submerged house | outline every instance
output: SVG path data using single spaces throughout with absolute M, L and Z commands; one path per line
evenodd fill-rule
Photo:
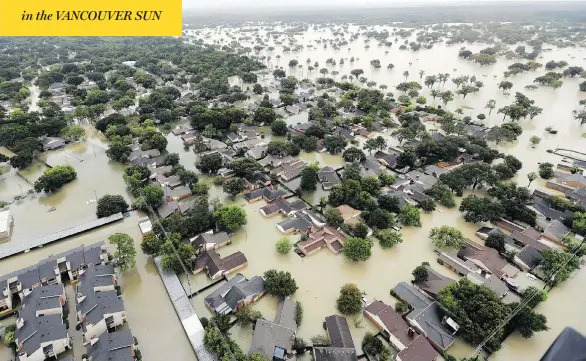
M 455 341 L 455 334 L 459 328 L 459 325 L 442 311 L 440 305 L 435 301 L 429 298 L 419 291 L 405 282 L 400 282 L 393 290 L 398 294 L 399 298 L 411 306 L 413 310 L 406 316 L 406 320 L 413 328 L 426 337 L 432 346 L 441 353 L 445 352 Z
M 397 360 L 404 361 L 435 361 L 439 354 L 424 336 L 417 333 L 414 328 L 409 325 L 392 307 L 380 301 L 375 301 L 367 305 L 364 311 L 364 315 L 378 327 L 385 335 L 393 347 L 398 353 Z
M 285 220 L 278 223 L 276 227 L 283 233 L 285 234 L 293 232 L 299 232 L 303 233 L 309 231 L 311 227 L 323 228 L 326 224 L 323 220 L 310 210 L 303 210 L 296 213 L 294 217 Z
M 204 299 L 205 304 L 214 312 L 222 314 L 227 314 L 246 306 L 258 300 L 264 293 L 264 281 L 262 277 L 256 276 L 248 281 L 242 274 L 238 273 L 228 281 L 224 283 Z
M 88 361 L 135 361 L 137 356 L 135 340 L 130 330 L 122 330 L 110 333 L 106 333 L 102 335 L 87 346 L 87 353 Z
M 115 289 L 117 285 L 117 280 L 113 266 L 109 264 L 95 267 L 91 267 L 81 274 L 78 284 L 76 286 L 76 302 L 77 320 L 83 335 L 84 343 L 90 343 L 103 334 L 116 328 L 123 325 L 126 321 L 126 314 L 124 304 L 122 300 Z
M 291 217 L 296 213 L 300 211 L 308 208 L 308 206 L 303 200 L 299 199 L 292 201 L 285 199 L 279 198 L 273 202 L 266 205 L 259 210 L 262 215 L 266 217 L 270 217 L 280 213 L 287 217 Z
M 43 151 L 48 151 L 58 149 L 64 147 L 66 144 L 66 140 L 62 138 L 58 137 L 45 137 L 41 139 L 41 140 Z
M 278 199 L 284 198 L 288 194 L 286 190 L 280 189 L 275 190 L 268 187 L 263 187 L 265 188 L 256 189 L 251 192 L 244 194 L 244 198 L 250 203 L 260 201 L 258 200 L 264 199 L 268 203 L 274 202 Z
M 297 308 L 297 303 L 289 298 L 285 298 L 279 302 L 274 322 L 262 318 L 256 321 L 253 331 L 252 341 L 248 354 L 261 353 L 267 360 L 280 361 L 287 360 L 293 356 L 292 350 L 297 328 L 296 318 Z
M 415 288 L 422 292 L 426 294 L 433 299 L 437 299 L 440 291 L 445 287 L 451 284 L 456 282 L 455 280 L 443 275 L 439 273 L 429 266 L 425 266 L 428 276 L 426 281 L 421 282 L 417 282 L 413 284 Z
M 320 229 L 311 228 L 307 238 L 297 243 L 297 247 L 303 254 L 308 255 L 312 254 L 323 248 L 327 248 L 334 253 L 338 253 L 342 250 L 346 237 L 333 227 L 327 226 Z
M 346 320 L 344 317 L 337 315 L 333 315 L 325 317 L 325 327 L 330 340 L 330 345 L 325 347 L 323 346 L 313 346 L 313 356 L 315 361 L 356 361 L 358 360 L 353 340 Z
M 193 274 L 197 274 L 205 270 L 207 274 L 212 280 L 229 274 L 246 266 L 247 264 L 247 260 L 245 256 L 242 252 L 236 252 L 221 259 L 219 255 L 216 251 L 212 250 L 201 253 L 195 260 Z
M 194 248 L 196 253 L 208 251 L 217 249 L 226 245 L 230 243 L 229 235 L 225 232 L 219 232 L 214 234 L 212 230 L 201 234 L 189 240 Z
M 518 269 L 510 264 L 503 258 L 499 255 L 498 251 L 492 248 L 481 245 L 472 241 L 468 241 L 466 247 L 458 252 L 458 256 L 464 260 L 473 263 L 485 273 L 493 274 L 500 279 L 507 277 L 513 277 L 518 273 Z
M 318 178 L 324 190 L 328 190 L 330 189 L 337 184 L 338 184 L 342 181 L 336 172 L 332 167 L 327 166 L 323 168 L 322 168 L 318 174 Z
M 62 284 L 37 287 L 23 299 L 22 307 L 18 314 L 14 337 L 17 349 L 16 353 L 20 361 L 40 361 L 50 358 L 54 358 L 72 347 L 70 338 L 63 320 L 63 307 L 66 302 L 65 290 Z

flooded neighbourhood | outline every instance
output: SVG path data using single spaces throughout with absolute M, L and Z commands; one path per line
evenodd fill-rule
M 125 321 L 94 338 L 81 312 L 78 278 L 63 282 L 70 348 L 62 352 L 41 350 L 49 358 L 93 361 L 87 354 L 114 354 L 96 340 L 130 330 L 136 341 L 123 346 L 132 351 L 132 360 L 223 360 L 227 349 L 238 361 L 293 360 L 334 361 L 320 353 L 348 351 L 340 360 L 417 361 L 474 359 L 488 331 L 475 338 L 468 329 L 470 320 L 447 306 L 445 290 L 463 283 L 490 293 L 501 307 L 492 328 L 519 304 L 534 317 L 530 326 L 503 324 L 503 340 L 482 345 L 488 361 L 538 360 L 566 326 L 586 334 L 586 321 L 577 316 L 584 305 L 581 289 L 586 286 L 581 249 L 585 233 L 576 220 L 583 216 L 586 160 L 586 128 L 577 115 L 585 105 L 584 75 L 563 77 L 561 87 L 534 86 L 534 79 L 552 72 L 544 66 L 503 77 L 523 57 L 505 57 L 500 49 L 497 62 L 484 67 L 458 54 L 484 54 L 494 43 L 431 41 L 432 46 L 413 51 L 404 45 L 422 43 L 422 33 L 440 32 L 447 40 L 472 29 L 463 24 L 412 26 L 391 22 L 369 26 L 350 22 L 329 24 L 250 23 L 239 26 L 188 26 L 178 43 L 157 45 L 178 56 L 173 46 L 192 49 L 189 44 L 208 44 L 206 51 L 194 50 L 195 65 L 148 51 L 144 59 L 135 59 L 142 43 L 132 47 L 130 59 L 115 44 L 115 66 L 101 57 L 94 67 L 85 61 L 55 62 L 55 69 L 71 66 L 73 74 L 47 85 L 37 80 L 56 71 L 43 64 L 27 89 L 28 113 L 44 112 L 43 119 L 53 119 L 45 101 L 59 93 L 55 84 L 80 82 L 63 94 L 74 94 L 72 108 L 83 108 L 85 113 L 73 111 L 67 121 L 85 131 L 79 139 L 65 141 L 65 133 L 39 136 L 40 148 L 25 167 L 12 160 L 28 153 L 18 142 L 1 142 L 5 162 L 0 163 L 0 211 L 9 211 L 7 236 L 0 240 L 1 251 L 121 212 L 122 219 L 0 260 L 0 275 L 8 275 L 78 247 L 106 241 L 108 262 L 81 266 L 79 274 L 116 266 L 117 299 L 124 302 Z M 491 163 L 465 148 L 497 151 L 490 173 L 510 155 L 522 163 L 507 177 L 457 187 L 431 169 L 454 174 L 466 166 Z M 529 201 L 519 207 L 533 211 L 533 222 L 511 216 L 508 209 L 467 222 L 464 217 L 484 212 L 459 209 L 469 199 L 491 199 L 484 208 L 507 202 L 496 188 L 511 181 L 528 188 Z M 18 344 L 0 342 L 0 361 L 27 358 L 19 319 L 34 288 L 13 293 L 12 279 L 0 279 L 14 303 L 0 323 L 2 341 L 12 324 Z M 510 139 L 494 141 L 488 133 L 511 122 L 510 111 L 504 120 L 501 108 L 517 104 L 519 91 L 541 109 L 536 115 L 519 117 L 515 122 L 523 131 Z M 534 60 L 542 64 L 564 60 L 571 66 L 586 67 L 584 40 L 568 48 L 542 43 Z M 459 162 L 445 159 L 426 163 L 434 147 L 419 150 L 418 144 L 434 139 L 438 144 L 449 135 L 467 144 L 457 148 Z M 558 266 L 554 273 L 539 266 L 543 252 L 565 253 L 577 267 Z M 76 176 L 53 189 L 37 181 L 53 171 L 73 167 Z M 431 235 L 444 225 L 459 232 L 460 245 L 441 248 Z M 341 291 L 349 283 L 357 286 L 358 312 L 342 312 Z M 268 270 L 287 271 L 297 287 L 281 297 L 277 295 L 290 285 L 269 285 Z M 126 269 L 120 243 L 109 238 L 116 233 L 130 236 L 136 264 Z M 323 130 L 313 150 L 291 145 L 311 127 Z M 366 112 L 360 109 L 361 90 L 381 90 L 379 103 Z M 467 95 L 457 95 L 462 86 L 451 81 L 465 75 L 483 84 Z M 436 184 L 445 185 L 456 206 L 446 207 L 432 193 Z M 368 256 L 352 260 L 346 241 L 367 243 Z M 524 290 L 547 290 L 546 300 L 528 308 Z M 404 103 L 397 85 L 410 82 L 423 85 Z M 171 291 L 155 257 L 166 272 L 176 273 L 183 289 Z M 398 139 L 397 132 L 412 122 L 422 126 L 410 139 Z M 468 131 L 448 133 L 443 118 L 452 117 Z M 288 77 L 295 77 L 295 105 L 286 105 Z M 569 211 L 575 221 L 554 235 L 552 220 L 560 224 Z M 205 71 L 230 85 L 217 91 L 201 72 Z M 447 81 L 425 86 L 426 75 L 449 74 Z M 0 120 L 14 126 L 14 98 Z M 328 138 L 345 138 L 341 151 L 329 152 Z M 509 48 L 534 49 L 532 41 L 499 43 Z M 408 222 L 404 207 L 417 209 L 419 227 Z M 359 162 L 346 161 L 348 148 L 364 150 Z M 501 234 L 502 250 L 484 242 L 497 232 Z M 402 239 L 383 248 L 384 231 Z M 63 139 L 63 146 L 46 149 L 46 138 Z M 417 159 L 409 167 L 398 166 L 411 151 Z M 423 320 L 440 335 L 441 342 L 417 323 Z M 453 91 L 453 99 L 445 103 L 436 92 Z M 324 112 L 333 103 L 335 116 L 316 116 L 316 110 Z M 264 122 L 258 109 L 270 109 L 273 119 Z M 269 123 L 283 120 L 287 129 L 280 133 Z M 387 217 L 382 228 L 373 219 L 377 211 Z M 220 50 L 230 54 L 230 60 L 211 59 Z M 304 172 L 316 164 L 310 187 Z M 375 138 L 384 139 L 383 147 L 368 149 Z M 552 163 L 551 176 L 544 177 L 543 163 Z M 88 52 L 83 44 L 72 43 L 72 51 Z M 385 194 L 398 203 L 388 208 L 383 203 Z M 345 173 L 354 166 L 360 167 L 356 179 Z M 403 326 L 409 342 L 395 339 Z M 532 253 L 534 265 L 526 266 L 525 253 Z M 55 286 L 41 277 L 39 289 Z M 434 209 L 425 212 L 423 199 L 431 201 Z M 369 188 L 365 178 L 375 179 L 376 189 Z M 375 352 L 371 335 L 382 342 Z M 417 270 L 425 270 L 424 280 L 417 280 Z M 196 318 L 184 319 L 191 306 Z M 503 90 L 502 81 L 511 81 L 513 86 Z M 239 100 L 226 100 L 227 94 L 240 96 Z M 567 270 L 567 281 L 555 278 Z M 336 211 L 342 221 L 329 220 Z M 277 242 L 289 245 L 281 253 Z M 338 105 L 350 100 L 349 110 Z M 359 225 L 369 233 L 360 236 Z M 252 292 L 258 280 L 264 285 Z M 360 76 L 348 77 L 357 68 Z M 484 135 L 474 140 L 476 130 Z

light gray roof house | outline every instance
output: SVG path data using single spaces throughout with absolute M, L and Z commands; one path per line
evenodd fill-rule
M 450 329 L 444 322 L 444 313 L 437 302 L 433 301 L 405 282 L 400 282 L 394 289 L 401 299 L 402 299 L 414 308 L 406 317 L 409 323 L 420 331 L 434 347 L 442 352 L 446 350 L 454 343 L 455 339 L 454 333 L 460 327 L 448 317 L 447 321 L 454 325 L 455 329 Z
M 274 322 L 268 321 L 260 318 L 255 324 L 253 333 L 251 346 L 249 351 L 249 355 L 258 352 L 270 360 L 276 359 L 281 360 L 286 359 L 287 354 L 291 353 L 296 331 L 297 325 L 295 321 L 296 303 L 290 299 L 286 298 L 280 302 L 279 308 Z
M 216 312 L 222 314 L 227 314 L 236 310 L 241 302 L 248 298 L 253 298 L 264 293 L 264 281 L 262 277 L 256 276 L 249 280 L 248 280 L 241 274 L 237 274 L 232 278 L 223 284 L 204 299 L 205 304 Z
M 135 361 L 134 342 L 134 338 L 130 330 L 122 330 L 114 332 L 102 334 L 95 343 L 87 348 L 87 354 L 90 361 Z

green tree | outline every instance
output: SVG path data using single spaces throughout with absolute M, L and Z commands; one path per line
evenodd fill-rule
M 553 164 L 548 162 L 544 162 L 544 163 L 539 164 L 539 169 L 538 171 L 541 178 L 546 179 L 550 179 L 554 177 L 554 173 Z
M 433 242 L 434 246 L 438 248 L 449 248 L 460 249 L 466 247 L 466 241 L 462 233 L 456 228 L 444 225 L 440 227 L 434 227 L 430 232 L 429 237 Z
M 284 136 L 287 134 L 288 130 L 286 122 L 282 120 L 275 120 L 271 125 L 271 130 L 274 136 Z
M 37 193 L 43 191 L 47 193 L 53 192 L 59 189 L 64 185 L 76 179 L 77 174 L 73 167 L 67 165 L 63 166 L 59 165 L 45 171 L 42 176 L 37 179 L 34 184 L 34 188 Z
M 64 138 L 71 141 L 77 141 L 85 137 L 86 133 L 84 128 L 80 126 L 76 125 L 72 125 L 62 129 L 61 133 Z
M 253 117 L 253 121 L 258 124 L 271 125 L 276 119 L 276 114 L 274 110 L 270 108 L 269 108 L 260 107 L 255 110 Z
M 540 267 L 553 286 L 568 279 L 571 273 L 576 270 L 579 264 L 579 258 L 563 250 L 557 249 L 551 249 L 541 252 L 541 258 Z
M 291 241 L 287 237 L 283 237 L 277 241 L 276 246 L 277 252 L 283 255 L 287 254 L 291 251 L 292 247 Z
M 318 173 L 319 169 L 317 165 L 313 164 L 312 165 L 308 165 L 304 167 L 301 171 L 301 179 L 300 186 L 302 190 L 307 191 L 316 191 L 316 185 L 318 181 Z
M 106 217 L 118 213 L 123 212 L 127 210 L 129 206 L 125 199 L 120 195 L 111 195 L 107 194 L 102 197 L 97 201 L 97 205 L 96 214 L 98 218 Z
M 412 274 L 414 278 L 414 282 L 416 283 L 420 283 L 425 282 L 428 280 L 429 276 L 428 271 L 425 265 L 419 265 L 413 270 Z
M 399 212 L 399 219 L 402 224 L 406 226 L 417 226 L 417 227 L 421 226 L 420 214 L 419 209 L 409 204 L 408 204 Z
M 498 219 L 503 214 L 503 209 L 498 201 L 491 201 L 490 199 L 483 197 L 478 197 L 475 195 L 470 195 L 463 199 L 460 205 L 459 210 L 464 213 L 464 218 L 466 222 L 475 223 L 482 222 L 486 222 Z
M 230 206 L 224 206 L 215 211 L 213 215 L 216 221 L 216 225 L 220 228 L 225 230 L 229 232 L 233 232 L 239 228 L 243 225 L 247 224 L 247 217 L 246 213 L 243 209 L 235 205 Z
M 110 243 L 116 246 L 116 250 L 114 254 L 114 258 L 116 261 L 116 266 L 124 272 L 134 267 L 136 263 L 136 251 L 134 245 L 134 241 L 129 235 L 121 233 L 116 233 L 108 237 Z
M 202 155 L 198 164 L 197 163 L 197 167 L 201 172 L 211 174 L 216 174 L 220 168 L 221 169 L 223 165 L 223 161 L 222 156 L 218 153 L 211 153 Z
M 576 233 L 576 234 L 580 234 L 582 235 L 586 234 L 586 212 L 575 212 L 574 215 L 572 225 L 572 231 Z
M 353 315 L 359 313 L 362 309 L 362 294 L 356 285 L 351 283 L 346 283 L 348 284 L 343 285 L 340 291 L 340 294 L 336 302 L 338 310 L 344 315 Z
M 428 213 L 433 211 L 437 208 L 436 207 L 434 200 L 431 198 L 427 198 L 423 200 L 418 204 L 423 211 Z
M 289 272 L 279 271 L 272 269 L 265 272 L 263 276 L 264 280 L 265 288 L 266 293 L 282 299 L 286 297 L 290 296 L 294 294 L 298 288 L 295 280 L 294 280 Z
M 387 248 L 391 248 L 396 245 L 403 242 L 402 235 L 401 233 L 392 229 L 384 229 L 378 230 L 375 234 L 375 236 L 380 242 L 381 247 L 386 249 Z
M 261 312 L 251 309 L 248 305 L 239 309 L 235 312 L 235 316 L 237 323 L 240 327 L 245 328 L 249 327 L 252 323 L 261 318 L 262 318 Z M 250 359 L 252 359 L 253 354 Z
M 350 260 L 354 262 L 365 261 L 369 259 L 371 255 L 371 249 L 373 245 L 372 240 L 363 238 L 355 237 L 349 237 L 345 242 L 343 248 L 343 252 L 346 257 Z
M 341 152 L 346 147 L 347 143 L 346 139 L 344 137 L 338 136 L 328 136 L 324 138 L 323 142 L 324 146 L 329 153 L 332 154 L 337 154 Z
M 160 187 L 153 185 L 148 185 L 142 189 L 142 197 L 146 205 L 151 207 L 155 209 L 163 204 L 164 191 Z
M 342 156 L 345 161 L 350 163 L 355 162 L 359 162 L 365 159 L 365 155 L 363 151 L 355 147 L 350 147 L 344 151 Z
M 506 250 L 505 247 L 505 239 L 503 234 L 490 234 L 485 241 L 485 245 L 488 247 L 495 249 L 500 253 L 504 254 Z
M 531 183 L 538 177 L 537 173 L 533 172 L 531 172 L 527 174 L 528 181 L 529 179 L 528 187 L 530 187 Z
M 244 179 L 238 177 L 234 177 L 227 180 L 223 183 L 223 191 L 233 196 L 234 197 L 243 192 L 245 188 L 245 184 Z
M 235 176 L 243 178 L 250 179 L 256 171 L 261 171 L 263 167 L 252 158 L 236 158 L 229 164 L 228 168 L 232 170 Z
M 336 228 L 341 226 L 344 222 L 344 219 L 340 211 L 336 208 L 331 208 L 326 210 L 324 214 L 325 218 L 327 224 Z
M 147 232 L 149 233 L 144 234 L 141 244 L 141 249 L 144 254 L 151 255 L 157 255 L 161 252 L 161 248 L 165 241 L 152 232 Z

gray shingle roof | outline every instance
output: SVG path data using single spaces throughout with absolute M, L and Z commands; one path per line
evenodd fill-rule
M 87 348 L 87 355 L 94 361 L 134 361 L 132 347 L 134 344 L 133 336 L 130 330 L 122 330 L 114 332 L 102 334 L 94 345 Z
M 326 347 L 314 347 L 314 355 L 315 361 L 358 361 L 356 353 L 355 348 Z
M 337 315 L 332 315 L 325 318 L 326 328 L 330 337 L 331 345 L 335 347 L 350 348 L 354 348 L 354 343 L 346 320 L 344 317 Z

